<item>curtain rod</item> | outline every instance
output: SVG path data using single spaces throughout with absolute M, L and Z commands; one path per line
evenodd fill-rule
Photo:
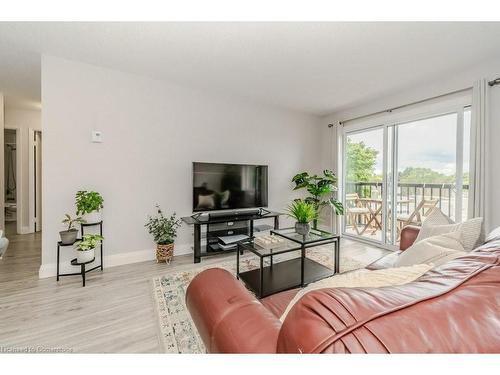
M 499 84 L 500 84 L 500 78 L 497 78 L 493 80 L 488 82 L 489 86 L 491 86 L 491 87 L 496 85 Z
M 462 92 L 472 89 L 472 87 L 468 87 L 461 89 L 457 90 L 447 93 L 424 99 L 407 104 L 402 105 L 388 109 L 379 111 L 369 114 L 356 117 L 341 121 L 339 121 L 339 124 L 345 124 L 345 123 L 373 116 L 385 113 L 390 113 L 393 111 L 401 109 L 407 107 L 422 103 L 432 100 L 444 97 Z M 494 80 L 500 84 L 500 79 Z M 333 124 L 330 124 L 328 126 L 332 128 Z M 490 84 L 491 86 L 491 81 Z

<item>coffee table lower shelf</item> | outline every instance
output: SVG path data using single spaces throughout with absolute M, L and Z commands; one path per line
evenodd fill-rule
M 263 267 L 262 279 L 261 277 L 260 268 L 244 272 L 239 273 L 239 277 L 260 299 L 270 295 L 283 291 L 295 288 L 301 287 L 301 257 L 289 260 L 275 263 L 271 266 L 267 266 Z M 309 258 L 304 258 L 304 285 L 317 281 L 324 278 L 335 275 L 333 270 Z

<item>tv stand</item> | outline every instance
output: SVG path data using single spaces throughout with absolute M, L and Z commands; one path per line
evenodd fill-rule
M 263 216 L 268 215 L 266 214 L 271 214 L 272 212 L 266 209 L 262 208 L 260 208 L 259 211 L 260 215 Z
M 218 237 L 239 234 L 244 234 L 253 237 L 254 231 L 254 220 L 274 218 L 274 229 L 279 229 L 279 216 L 284 215 L 281 213 L 260 209 L 256 211 L 248 211 L 232 212 L 222 216 L 205 215 L 197 214 L 181 218 L 186 224 L 194 226 L 194 263 L 199 263 L 202 257 L 232 252 L 236 250 L 223 250 L 218 247 Z M 201 230 L 203 225 L 206 225 L 207 240 L 206 246 L 202 250 L 201 239 Z
M 190 217 L 196 220 L 197 219 L 203 214 L 201 213 L 197 213 L 190 216 Z

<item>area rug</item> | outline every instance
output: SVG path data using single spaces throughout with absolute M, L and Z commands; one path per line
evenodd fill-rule
M 153 279 L 154 297 L 157 309 L 161 339 L 166 353 L 206 353 L 205 348 L 185 304 L 185 294 L 190 281 L 200 272 L 209 268 L 223 268 L 234 274 L 236 273 L 236 260 L 203 266 L 199 265 L 184 271 L 172 273 Z M 308 250 L 307 257 L 317 261 L 333 269 L 332 248 L 327 245 Z M 368 263 L 363 263 L 350 257 L 340 255 L 340 271 L 345 272 L 365 267 Z M 240 272 L 259 267 L 258 258 L 249 256 L 240 259 Z M 275 257 L 275 262 L 282 261 L 287 258 L 298 255 L 291 253 Z

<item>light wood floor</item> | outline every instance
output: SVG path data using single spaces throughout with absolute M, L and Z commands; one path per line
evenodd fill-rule
M 170 265 L 145 262 L 105 269 L 102 273 L 98 271 L 89 273 L 86 288 L 81 288 L 81 277 L 65 277 L 58 282 L 54 278 L 38 279 L 38 270 L 40 262 L 41 233 L 26 235 L 9 235 L 11 243 L 4 257 L 0 262 L 0 347 L 34 347 L 68 349 L 74 352 L 109 353 L 121 352 L 130 353 L 161 352 L 158 336 L 157 319 L 153 302 L 151 278 L 192 267 L 192 256 L 177 256 Z M 371 261 L 385 255 L 387 251 L 344 239 L 341 246 L 341 252 L 362 261 Z M 202 264 L 213 264 L 234 258 L 234 254 L 203 259 Z

